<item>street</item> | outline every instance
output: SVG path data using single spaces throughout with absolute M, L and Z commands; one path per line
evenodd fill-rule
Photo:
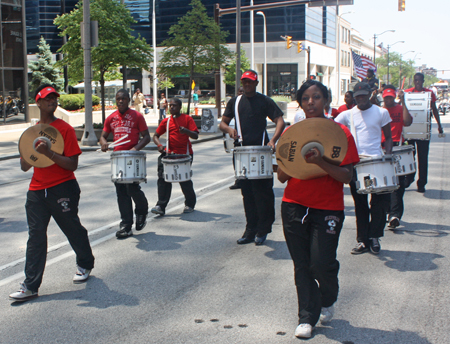
M 174 184 L 171 201 L 163 218 L 150 214 L 145 229 L 124 240 L 116 240 L 115 235 L 120 220 L 108 153 L 83 152 L 76 175 L 82 192 L 79 213 L 83 225 L 88 229 L 96 262 L 90 278 L 86 284 L 72 284 L 72 278 L 76 268 L 74 255 L 64 236 L 52 219 L 49 226 L 47 266 L 38 299 L 23 303 L 12 303 L 7 297 L 22 282 L 27 235 L 24 203 L 32 172 L 21 172 L 18 159 L 0 161 L 0 196 L 2 207 L 0 222 L 0 281 L 1 343 L 206 343 L 299 343 L 293 334 L 297 324 L 297 302 L 292 263 L 283 236 L 280 209 L 284 186 L 275 179 L 276 215 L 273 231 L 263 246 L 235 244 L 246 226 L 240 191 L 228 189 L 234 181 L 231 155 L 224 152 L 222 139 L 194 144 L 193 181 L 197 196 L 197 203 L 194 213 L 182 214 L 184 199 L 179 185 Z M 326 326 L 318 325 L 307 343 L 344 343 L 348 344 L 385 343 L 449 343 L 450 267 L 447 250 L 450 245 L 450 214 L 445 205 L 450 197 L 450 185 L 448 176 L 450 154 L 446 147 L 450 137 L 438 138 L 436 126 L 433 122 L 429 161 L 429 176 L 425 194 L 417 193 L 414 182 L 405 193 L 405 213 L 400 226 L 394 232 L 386 228 L 379 256 L 368 253 L 356 256 L 349 254 L 355 244 L 356 228 L 353 203 L 348 186 L 344 187 L 346 216 L 338 250 L 340 291 L 333 320 Z M 147 184 L 141 184 L 152 208 L 156 202 L 156 151 L 147 151 Z M 445 131 L 450 133 L 450 116 L 440 116 Z

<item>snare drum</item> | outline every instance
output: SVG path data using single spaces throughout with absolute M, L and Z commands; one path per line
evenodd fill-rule
M 384 156 L 378 156 L 361 159 L 359 163 L 355 165 L 357 176 L 356 186 L 358 194 L 379 193 L 389 193 L 394 191 L 399 188 L 397 177 L 395 174 L 393 155 L 386 155 Z
M 424 92 L 422 93 L 405 93 L 405 103 L 412 117 L 413 121 L 411 125 L 403 128 L 403 137 L 407 140 L 430 140 L 431 134 L 431 123 L 430 110 L 431 92 Z
M 272 148 L 268 146 L 244 146 L 240 147 L 235 147 L 234 151 L 235 173 L 236 179 L 264 179 L 273 177 L 272 152 Z
M 414 173 L 416 170 L 416 164 L 414 158 L 414 147 L 411 145 L 406 145 L 402 146 L 398 146 L 392 148 L 392 155 L 394 159 L 394 163 L 395 173 L 398 176 L 402 176 Z
M 225 134 L 223 134 L 224 146 L 224 148 L 226 153 L 231 153 L 231 152 L 234 148 L 234 139 L 230 137 L 231 136 L 227 133 Z
M 146 182 L 146 153 L 141 151 L 116 151 L 111 154 L 111 178 L 112 182 L 119 183 L 125 183 Z
M 166 182 L 174 183 L 184 182 L 190 180 L 192 176 L 191 165 L 192 160 L 190 155 L 176 154 L 169 154 L 161 159 L 164 167 L 164 178 Z

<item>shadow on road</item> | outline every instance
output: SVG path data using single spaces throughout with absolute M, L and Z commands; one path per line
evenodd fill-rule
M 378 257 L 380 260 L 385 262 L 385 266 L 396 270 L 400 272 L 423 271 L 428 271 L 437 269 L 438 266 L 432 261 L 436 260 L 434 259 L 445 258 L 444 256 L 438 254 L 430 253 L 417 252 L 403 251 L 397 251 L 385 250 L 383 249 Z
M 181 248 L 181 243 L 191 238 L 190 237 L 184 236 L 157 235 L 154 231 L 132 236 L 138 240 L 136 247 L 141 250 L 148 252 L 155 251 L 163 251 L 176 250 Z

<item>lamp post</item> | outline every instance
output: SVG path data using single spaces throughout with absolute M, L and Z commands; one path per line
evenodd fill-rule
M 382 33 L 377 35 L 378 34 L 374 34 L 374 52 L 373 61 L 375 64 L 376 54 L 376 38 L 387 32 L 395 32 L 395 30 L 387 30 L 383 32 Z
M 157 108 L 158 108 L 157 104 L 158 100 L 157 83 L 157 62 L 156 41 L 156 26 L 155 5 L 155 0 L 153 0 L 152 22 L 152 34 L 153 56 L 153 108 L 153 113 L 156 119 L 157 115 Z
M 402 56 L 407 54 L 408 53 L 412 52 L 413 53 L 416 51 L 408 51 L 402 54 L 400 54 L 400 72 L 399 87 L 402 87 L 402 81 L 401 83 L 402 75 Z
M 389 55 L 390 47 L 391 47 L 398 43 L 405 43 L 405 41 L 398 41 L 391 45 L 388 45 L 387 62 L 387 84 L 389 84 Z
M 250 11 L 250 30 L 251 48 L 251 69 L 254 70 L 254 59 L 255 61 L 254 54 L 254 18 L 253 11 L 254 10 Z M 250 6 L 253 6 L 253 0 L 250 1 Z
M 255 14 L 260 15 L 264 16 L 263 17 L 264 25 L 263 33 L 264 39 L 264 69 L 263 73 L 264 83 L 263 85 L 264 89 L 264 94 L 267 95 L 267 55 L 266 36 L 266 18 L 263 12 L 261 11 L 259 11 Z

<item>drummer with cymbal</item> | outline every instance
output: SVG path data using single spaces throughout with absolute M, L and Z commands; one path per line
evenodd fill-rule
M 146 122 L 142 114 L 139 112 L 129 108 L 130 96 L 127 90 L 121 89 L 116 94 L 116 100 L 117 110 L 107 117 L 105 121 L 103 130 L 100 138 L 101 150 L 105 152 L 110 148 L 107 139 L 109 133 L 113 132 L 115 142 L 120 141 L 125 136 L 127 136 L 127 141 L 121 141 L 125 144 L 118 144 L 114 146 L 114 151 L 138 151 L 144 148 L 150 141 L 150 136 Z M 145 227 L 148 210 L 148 201 L 138 182 L 134 183 L 121 183 L 115 182 L 117 198 L 121 219 L 119 230 L 115 233 L 118 239 L 123 239 L 133 235 L 132 229 L 133 221 L 133 200 L 135 205 L 136 225 L 136 230 L 139 231 Z
M 238 145 L 247 146 L 268 146 L 275 150 L 275 145 L 285 126 L 282 111 L 271 98 L 256 92 L 256 88 L 259 82 L 257 73 L 253 70 L 248 70 L 242 74 L 241 81 L 245 93 L 233 98 L 228 102 L 219 127 L 222 132 L 228 133 L 231 138 L 239 141 Z M 273 190 L 273 177 L 262 179 L 242 179 L 240 183 L 246 220 L 246 228 L 241 238 L 237 240 L 237 244 L 246 244 L 254 242 L 258 245 L 262 245 L 265 241 L 268 233 L 272 232 L 272 225 L 275 219 L 275 200 Z M 270 140 L 266 129 L 268 116 L 276 125 L 275 133 Z M 228 126 L 233 118 L 235 118 L 235 128 Z
M 324 109 L 328 101 L 328 89 L 321 83 L 314 80 L 307 80 L 297 92 L 297 101 L 305 113 L 306 119 L 292 127 L 307 123 L 309 119 L 320 118 L 335 125 L 336 129 L 344 132 L 342 142 L 332 146 L 340 147 L 344 144 L 348 147 L 340 165 L 332 164 L 323 158 L 318 148 L 314 147 L 305 152 L 304 158 L 307 163 L 316 165 L 327 174 L 321 177 L 305 180 L 292 177 L 279 166 L 277 172 L 279 181 L 287 184 L 282 201 L 282 218 L 284 234 L 289 251 L 294 264 L 295 282 L 297 289 L 299 324 L 295 331 L 295 336 L 302 338 L 311 338 L 313 328 L 320 319 L 322 323 L 329 322 L 333 316 L 335 303 L 338 295 L 338 279 L 339 263 L 336 258 L 336 253 L 344 218 L 343 184 L 351 182 L 353 171 L 353 165 L 359 162 L 359 158 L 354 140 L 349 130 L 343 125 L 339 125 L 324 117 Z M 320 132 L 321 126 L 316 129 Z
M 10 294 L 10 299 L 21 302 L 37 297 L 42 280 L 46 263 L 47 249 L 47 229 L 51 216 L 66 236 L 76 255 L 77 271 L 73 278 L 73 283 L 84 283 L 89 277 L 90 273 L 94 266 L 94 259 L 86 230 L 82 225 L 78 216 L 78 207 L 80 196 L 80 189 L 74 174 L 78 166 L 78 157 L 81 153 L 73 127 L 62 120 L 55 117 L 54 113 L 58 105 L 58 99 L 59 95 L 52 85 L 42 85 L 36 91 L 35 100 L 40 112 L 40 120 L 38 124 L 43 127 L 41 137 L 31 138 L 29 144 L 36 152 L 35 157 L 44 156 L 50 159 L 50 164 L 42 168 L 35 166 L 28 193 L 25 207 L 29 229 L 29 235 L 26 252 L 25 271 L 25 279 L 17 292 Z M 20 162 L 22 171 L 27 171 L 33 166 L 21 156 Z M 61 155 L 50 149 L 50 145 L 55 146 L 64 146 Z M 28 140 L 26 131 L 21 138 L 19 145 L 23 146 L 22 140 Z M 58 134 L 56 138 L 51 135 Z M 47 142 L 49 136 L 51 143 Z M 61 134 L 61 140 L 57 139 Z
M 190 139 L 198 140 L 198 129 L 192 117 L 186 114 L 181 114 L 182 102 L 179 98 L 172 98 L 169 103 L 169 109 L 171 116 L 167 116 L 161 122 L 153 136 L 153 141 L 156 145 L 159 152 L 157 172 L 158 176 L 157 184 L 158 190 L 158 200 L 156 205 L 151 210 L 152 213 L 162 216 L 165 215 L 165 210 L 170 200 L 172 188 L 172 183 L 165 181 L 164 176 L 164 166 L 162 160 L 167 154 L 175 154 L 190 155 L 192 164 L 193 156 L 192 146 Z M 192 180 L 190 179 L 179 183 L 185 198 L 185 205 L 183 213 L 189 213 L 193 212 L 196 204 L 196 195 L 194 189 Z M 166 148 L 160 143 L 160 136 L 166 133 Z

